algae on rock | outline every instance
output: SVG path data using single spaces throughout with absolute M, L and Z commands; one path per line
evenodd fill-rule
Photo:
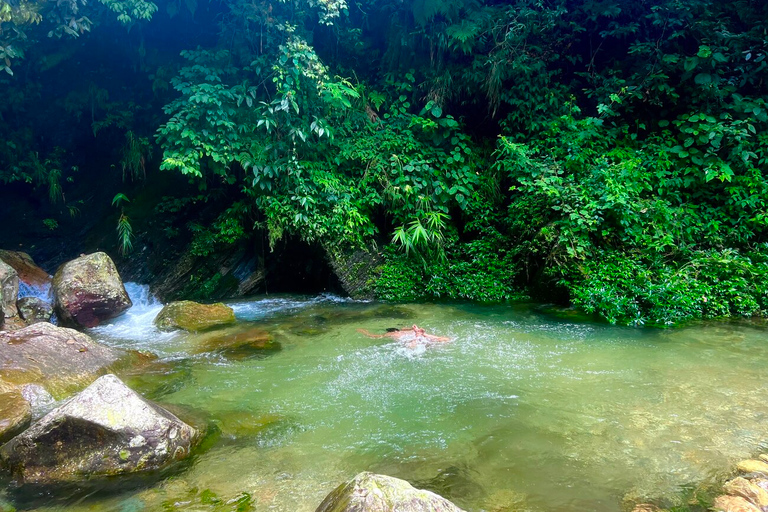
M 52 411 L 0 448 L 0 461 L 18 484 L 48 485 L 53 484 L 74 483 L 93 478 L 151 472 L 165 469 L 188 456 L 201 437 L 198 431 L 161 407 L 145 399 L 127 387 L 115 375 L 105 375 L 74 397 Z
M 180 329 L 188 331 L 200 331 L 222 325 L 232 324 L 236 321 L 233 309 L 221 303 L 209 304 L 202 304 L 191 301 L 179 301 L 166 304 L 154 320 L 155 325 L 162 330 L 169 330 Z

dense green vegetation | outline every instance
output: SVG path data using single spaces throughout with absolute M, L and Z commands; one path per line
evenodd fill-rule
M 74 217 L 90 207 L 65 193 L 80 178 L 84 143 L 109 147 L 110 171 L 120 178 L 110 197 L 160 171 L 186 175 L 194 187 L 170 191 L 154 215 L 169 216 L 199 202 L 216 204 L 215 220 L 206 225 L 190 220 L 183 227 L 193 255 L 204 257 L 262 232 L 273 247 L 288 237 L 320 248 L 332 258 L 362 248 L 378 247 L 385 259 L 372 285 L 381 298 L 396 300 L 447 298 L 505 301 L 531 293 L 537 298 L 568 297 L 573 304 L 614 322 L 665 325 L 702 317 L 764 315 L 768 310 L 767 181 L 766 3 L 749 1 L 512 0 L 359 0 L 227 1 L 202 4 L 206 0 L 59 2 L 17 0 L 0 3 L 0 62 L 3 66 L 0 141 L 0 181 L 8 186 L 21 182 Z M 119 248 L 128 253 L 141 226 L 131 226 L 132 205 L 125 195 L 117 199 Z M 109 41 L 107 60 L 92 62 L 76 37 L 98 44 Z M 168 223 L 169 244 L 181 234 Z M 63 219 L 47 218 L 53 230 Z

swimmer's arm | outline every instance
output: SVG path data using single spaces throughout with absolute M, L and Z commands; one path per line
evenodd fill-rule
M 431 341 L 442 342 L 446 342 L 451 341 L 451 338 L 445 337 L 441 337 L 427 334 L 423 335 L 429 340 Z

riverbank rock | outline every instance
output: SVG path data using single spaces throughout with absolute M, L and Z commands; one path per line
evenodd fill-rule
M 0 443 L 3 443 L 23 430 L 30 422 L 32 415 L 30 403 L 25 399 L 20 388 L 11 385 L 3 381 L 0 381 Z
M 742 477 L 738 477 L 726 483 L 724 487 L 724 492 L 730 495 L 742 497 L 751 503 L 761 508 L 768 507 L 768 491 L 762 488 L 758 485 Z
M 6 322 L 18 314 L 16 304 L 19 288 L 19 281 L 17 272 L 9 265 L 0 260 L 0 309 Z
M 10 332 L 0 332 L 0 377 L 9 382 L 19 385 L 31 383 L 40 384 L 56 396 L 81 388 L 94 380 L 122 357 L 123 353 L 96 343 L 88 336 L 72 329 L 58 327 L 48 323 L 38 323 L 22 329 Z
M 328 253 L 328 261 L 344 290 L 351 297 L 355 299 L 374 299 L 373 283 L 376 277 L 376 270 L 383 262 L 381 255 L 373 247 L 363 250 L 350 251 L 344 254 L 334 254 Z
M 100 378 L 76 396 L 51 412 L 0 448 L 0 461 L 10 472 L 17 483 L 44 485 L 77 482 L 85 479 L 156 471 L 164 469 L 187 456 L 200 437 L 199 432 L 169 412 L 132 391 L 113 375 L 107 375 Z
M 52 305 L 36 297 L 23 297 L 17 301 L 17 309 L 22 320 L 28 325 L 30 325 L 41 322 L 50 322 L 53 312 Z
M 768 476 L 768 462 L 763 461 L 761 460 L 751 459 L 742 461 L 737 464 L 737 468 L 740 472 L 748 474 L 755 473 L 762 474 L 760 475 Z
M 86 327 L 94 327 L 104 321 L 120 315 L 132 305 L 113 261 L 104 252 L 98 252 L 75 259 L 62 265 L 55 274 L 52 284 L 54 300 L 54 307 L 59 318 L 63 323 Z
M 213 327 L 235 323 L 234 311 L 229 307 L 221 303 L 209 304 L 202 304 L 191 301 L 177 301 L 165 305 L 155 319 L 154 324 L 160 329 L 165 331 L 179 329 L 190 331 L 202 331 Z
M 747 500 L 741 497 L 730 496 L 728 495 L 724 495 L 716 498 L 713 505 L 712 510 L 719 512 L 762 512 L 760 508 L 751 503 Z
M 11 266 L 17 273 L 19 277 L 19 281 L 32 288 L 43 290 L 49 288 L 52 280 L 51 276 L 44 270 L 35 264 L 34 260 L 26 253 L 17 251 L 0 250 L 0 260 Z
M 368 472 L 363 472 L 354 477 L 351 481 L 342 484 L 328 495 L 315 512 L 464 512 L 447 500 L 429 491 L 415 489 L 406 481 L 383 475 L 379 475 Z

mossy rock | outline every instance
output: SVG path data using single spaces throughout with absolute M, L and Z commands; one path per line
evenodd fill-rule
M 23 430 L 29 423 L 31 419 L 31 408 L 30 404 L 24 397 L 20 388 L 0 380 L 0 444 L 5 442 Z
M 49 485 L 75 483 L 96 478 L 154 472 L 165 469 L 188 456 L 201 437 L 200 432 L 158 405 L 146 400 L 127 387 L 115 375 L 107 375 L 100 378 L 83 391 L 52 411 L 0 448 L 0 462 L 11 474 L 16 484 Z
M 231 324 L 236 321 L 233 309 L 221 303 L 209 304 L 202 304 L 191 301 L 178 301 L 167 304 L 155 318 L 154 323 L 160 330 L 168 331 L 178 329 L 189 331 L 203 331 L 214 327 Z
M 258 327 L 241 328 L 237 327 L 232 329 L 217 330 L 197 342 L 193 353 L 206 353 L 211 352 L 221 354 L 229 358 L 238 360 L 253 357 L 262 357 L 281 350 L 281 346 L 268 331 Z

